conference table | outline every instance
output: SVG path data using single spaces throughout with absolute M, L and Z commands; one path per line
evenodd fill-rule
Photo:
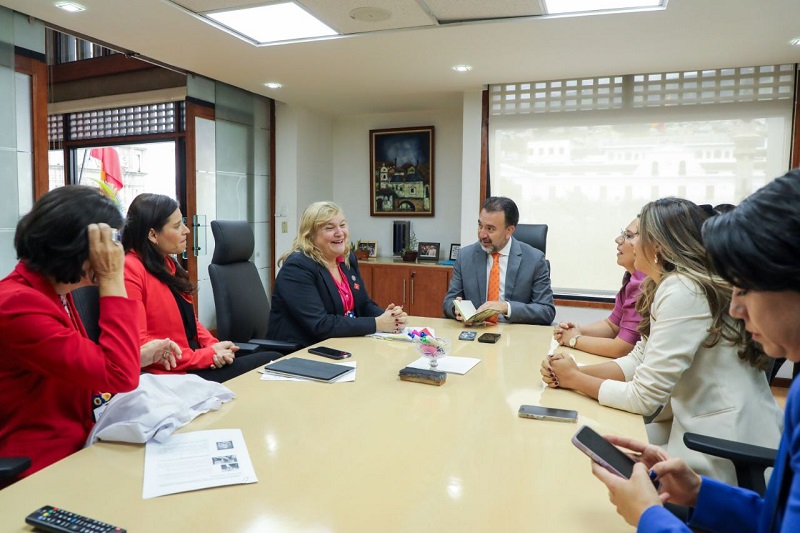
M 496 345 L 456 340 L 463 326 L 452 320 L 411 317 L 410 326 L 434 328 L 436 335 L 452 340 L 452 355 L 479 358 L 480 362 L 464 375 L 448 374 L 445 385 L 435 386 L 399 380 L 398 371 L 419 357 L 412 343 L 371 338 L 335 338 L 319 344 L 351 352 L 357 364 L 357 380 L 349 383 L 262 381 L 256 370 L 225 383 L 237 396 L 218 410 L 200 416 L 179 431 L 241 428 L 259 482 L 142 499 L 144 444 L 96 443 L 0 492 L 0 531 L 30 531 L 23 517 L 46 503 L 139 532 L 182 531 L 211 532 L 297 531 L 302 532 L 579 532 L 630 531 L 608 500 L 607 489 L 591 475 L 589 459 L 571 444 L 571 437 L 583 423 L 604 434 L 626 435 L 646 441 L 642 417 L 605 407 L 578 393 L 544 387 L 539 376 L 539 365 L 549 349 L 552 327 L 511 324 L 469 328 L 502 334 Z M 521 403 L 578 410 L 578 424 L 519 418 L 517 412 Z M 582 364 L 608 360 L 566 349 Z M 295 355 L 328 362 L 303 350 Z

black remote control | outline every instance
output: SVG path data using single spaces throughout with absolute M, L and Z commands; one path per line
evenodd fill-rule
M 25 521 L 37 529 L 44 531 L 58 533 L 100 533 L 109 532 L 126 533 L 125 529 L 102 522 L 58 508 L 50 506 L 43 506 L 26 517 Z

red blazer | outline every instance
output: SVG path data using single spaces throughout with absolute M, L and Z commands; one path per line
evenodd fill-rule
M 41 274 L 29 270 L 23 262 L 19 262 L 13 272 L 0 281 L 0 422 L 0 456 L 21 455 L 31 457 L 32 466 L 19 477 L 25 477 L 81 449 L 93 425 L 92 396 L 98 392 L 118 393 L 132 390 L 138 386 L 140 371 L 139 342 L 136 326 L 129 318 L 135 313 L 135 303 L 125 298 L 111 296 L 100 298 L 100 345 L 96 344 L 87 337 L 70 295 L 67 299 L 71 319 L 51 284 Z
M 182 358 L 177 360 L 177 367 L 169 372 L 158 362 L 142 370 L 155 374 L 174 373 L 184 373 L 189 370 L 210 368 L 213 364 L 214 349 L 212 345 L 219 342 L 199 321 L 195 314 L 195 320 L 197 327 L 197 339 L 201 348 L 195 351 L 190 348 L 178 306 L 169 287 L 147 271 L 137 253 L 132 251 L 125 256 L 125 283 L 128 297 L 136 301 L 139 327 L 139 340 L 142 345 L 151 340 L 168 338 L 174 341 L 182 349 Z M 173 262 L 165 258 L 169 269 L 174 273 L 176 269 Z M 191 298 L 186 297 L 187 301 L 192 302 Z

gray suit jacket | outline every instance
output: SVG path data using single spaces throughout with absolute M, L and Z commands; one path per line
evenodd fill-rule
M 549 267 L 542 252 L 512 237 L 511 245 L 506 272 L 504 297 L 511 307 L 510 322 L 543 325 L 550 325 L 556 316 L 549 274 Z M 475 243 L 460 250 L 449 287 L 443 303 L 443 312 L 448 317 L 455 318 L 453 300 L 459 296 L 472 302 L 476 308 L 486 302 L 487 284 L 487 263 L 489 255 L 482 249 L 479 243 Z

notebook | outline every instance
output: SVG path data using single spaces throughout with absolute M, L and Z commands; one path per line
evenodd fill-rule
M 338 378 L 350 372 L 354 372 L 355 368 L 348 366 L 328 363 L 297 357 L 285 358 L 272 363 L 264 367 L 264 372 L 279 375 L 293 377 L 298 377 L 315 381 L 332 382 Z

